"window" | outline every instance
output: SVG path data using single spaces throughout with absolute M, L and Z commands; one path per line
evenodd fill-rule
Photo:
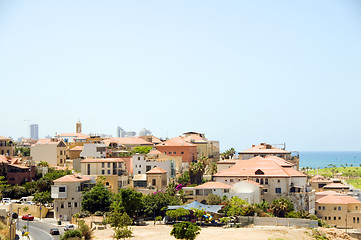
M 338 210 L 341 211 L 341 207 L 338 207 Z
M 281 193 L 281 188 L 275 188 L 275 192 L 277 193 Z
M 337 210 L 337 207 L 334 207 L 334 210 Z
M 353 217 L 353 223 L 355 223 L 355 217 Z
M 259 183 L 259 179 L 257 177 L 256 182 Z
M 357 223 L 359 223 L 359 217 L 357 217 Z
M 268 178 L 266 178 L 265 181 L 265 185 L 268 185 Z
M 260 179 L 260 184 L 263 185 L 264 183 L 264 179 Z
M 325 217 L 324 217 L 326 221 L 327 219 L 326 215 Z
M 107 166 L 109 169 L 110 167 L 110 163 L 108 161 Z
M 280 180 L 278 180 L 278 183 L 280 183 Z
M 169 152 L 169 154 L 172 154 L 172 152 Z
M 338 220 L 341 220 L 341 217 L 339 215 Z
M 229 193 L 229 189 L 224 189 L 224 193 Z
M 64 208 L 64 203 L 62 201 L 61 206 L 61 208 Z
M 66 187 L 59 187 L 59 192 L 66 192 Z
M 235 179 L 230 179 L 230 182 L 233 182 L 234 180 Z
M 325 206 L 324 207 L 323 205 L 322 210 L 325 210 Z
M 138 171 L 138 174 L 141 174 L 141 171 Z
M 76 209 L 77 205 L 77 202 L 74 202 L 74 206 Z
M 328 220 L 331 220 L 331 217 L 329 215 Z
M 107 170 L 107 174 L 110 174 L 110 170 Z
M 224 181 L 227 182 L 227 179 Z
M 173 153 L 174 154 L 176 154 L 175 150 Z
M 147 171 L 151 170 L 151 166 L 147 165 L 146 167 L 146 171 Z
M 336 216 L 334 216 L 334 220 L 336 220 Z
M 152 179 L 152 185 L 154 185 L 155 187 L 156 183 L 156 179 Z
M 138 160 L 140 160 L 140 157 L 138 157 Z
M 71 202 L 68 202 L 68 208 L 71 208 Z
M 105 166 L 105 163 L 102 163 L 102 168 L 106 167 Z
M 321 210 L 321 206 L 319 206 L 318 209 Z
M 105 173 L 105 170 L 102 170 L 102 175 L 106 174 Z
M 268 189 L 263 189 L 263 192 L 266 192 L 264 193 L 268 192 Z
M 60 159 L 60 163 L 62 163 L 62 159 Z
M 60 151 L 60 155 L 63 155 L 63 153 L 64 152 Z
M 183 150 L 181 153 L 182 154 L 184 154 Z

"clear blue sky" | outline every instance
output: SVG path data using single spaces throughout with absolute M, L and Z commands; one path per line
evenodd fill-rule
M 204 132 L 209 139 L 220 141 L 222 150 L 231 147 L 241 150 L 259 142 L 278 143 L 286 142 L 289 150 L 361 150 L 361 3 L 357 1 L 192 1 L 98 1 L 0 0 L 0 74 L 1 106 L 0 135 L 13 137 L 28 136 L 26 119 L 39 123 L 40 137 L 57 132 L 74 132 L 78 116 L 82 122 L 84 132 L 108 133 L 114 136 L 118 125 L 127 130 L 139 130 L 145 126 L 159 137 L 173 137 L 190 130 Z

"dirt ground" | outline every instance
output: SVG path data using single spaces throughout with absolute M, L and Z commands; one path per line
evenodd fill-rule
M 262 227 L 256 226 L 258 227 L 236 228 L 227 228 L 227 229 L 220 227 L 202 227 L 201 232 L 195 240 L 210 240 L 214 239 L 227 240 L 237 240 L 241 239 L 248 240 L 296 240 L 308 240 L 315 239 L 310 235 L 312 234 L 311 230 L 304 228 L 273 227 L 268 227 L 264 226 Z M 150 224 L 146 226 L 132 226 L 133 233 L 134 237 L 129 240 L 176 240 L 170 234 L 172 226 L 168 225 L 156 225 Z M 113 229 L 107 229 L 105 230 L 96 230 L 94 233 L 94 239 L 99 239 L 108 240 L 112 239 Z

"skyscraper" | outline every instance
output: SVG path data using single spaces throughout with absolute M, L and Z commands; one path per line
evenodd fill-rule
M 38 124 L 31 124 L 30 127 L 30 137 L 31 139 L 35 139 L 37 140 L 39 139 L 38 134 Z
M 119 126 L 118 125 L 117 132 L 117 137 L 125 137 L 126 133 L 124 130 L 125 129 L 123 129 Z

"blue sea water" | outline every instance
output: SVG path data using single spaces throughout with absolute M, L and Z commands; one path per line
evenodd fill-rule
M 338 168 L 341 164 L 350 166 L 351 163 L 354 166 L 360 166 L 361 162 L 361 151 L 303 151 L 299 153 L 300 155 L 300 168 L 303 167 L 321 168 L 328 167 L 329 164 L 335 164 Z

